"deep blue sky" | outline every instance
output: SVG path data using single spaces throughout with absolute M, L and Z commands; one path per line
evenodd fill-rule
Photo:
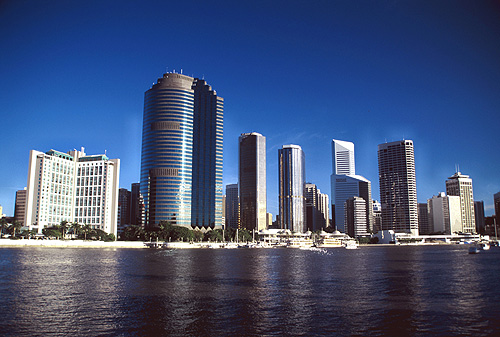
M 167 70 L 205 78 L 225 101 L 224 140 L 224 185 L 237 182 L 237 147 L 239 133 L 257 131 L 267 137 L 268 212 L 277 214 L 277 149 L 284 144 L 300 144 L 305 152 L 307 180 L 318 185 L 322 192 L 330 194 L 331 138 L 355 142 L 356 172 L 371 180 L 373 199 L 379 199 L 377 145 L 386 141 L 413 139 L 415 148 L 418 200 L 422 203 L 445 188 L 445 180 L 454 173 L 457 163 L 463 173 L 472 176 L 475 200 L 484 200 L 487 216 L 493 213 L 493 194 L 500 191 L 499 127 L 500 123 L 500 3 L 496 1 L 254 1 L 241 4 L 236 1 L 21 1 L 0 1 L 0 116 L 1 126 L 0 203 L 7 215 L 13 215 L 15 191 L 26 186 L 29 154 L 30 149 L 66 151 L 84 146 L 88 155 L 106 152 L 110 158 L 121 158 L 120 186 L 127 188 L 139 179 L 143 104 L 144 92 Z

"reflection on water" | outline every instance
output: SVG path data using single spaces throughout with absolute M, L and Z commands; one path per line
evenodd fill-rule
M 489 251 L 474 255 L 467 254 L 467 247 L 453 246 L 363 247 L 357 250 L 330 249 L 327 254 L 294 249 L 184 250 L 171 251 L 159 250 L 96 249 L 0 248 L 0 335 L 26 335 L 133 335 L 222 336 L 249 335 L 253 336 L 388 335 L 499 335 L 500 328 L 500 290 L 498 286 L 500 249 L 494 247 Z

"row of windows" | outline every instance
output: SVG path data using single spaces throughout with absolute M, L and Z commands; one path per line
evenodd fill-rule
M 76 198 L 76 204 L 77 208 L 79 206 L 101 206 L 101 197 L 90 197 L 88 198 Z
M 90 208 L 79 208 L 75 209 L 75 217 L 90 216 L 100 216 L 100 208 L 98 207 L 94 207 Z
M 77 178 L 77 186 L 82 186 L 97 185 L 101 185 L 102 183 L 102 177 L 100 176 L 95 176 L 93 177 Z
M 76 196 L 94 196 L 101 195 L 101 186 L 96 186 L 92 187 L 85 187 L 77 188 L 76 191 Z M 103 188 L 104 191 L 105 187 L 105 185 Z

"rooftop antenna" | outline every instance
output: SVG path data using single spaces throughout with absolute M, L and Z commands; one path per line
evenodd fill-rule
M 181 67 L 180 74 L 183 74 L 183 69 Z
M 107 150 L 105 148 L 105 155 L 107 155 Z

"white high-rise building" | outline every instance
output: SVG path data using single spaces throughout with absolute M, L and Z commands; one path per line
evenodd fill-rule
M 354 196 L 346 200 L 344 209 L 345 209 L 346 234 L 352 237 L 356 237 L 361 236 L 368 235 L 367 226 L 366 205 L 366 201 L 362 198 Z
M 371 193 L 371 182 L 362 176 L 355 174 L 354 145 L 352 142 L 343 141 L 332 139 L 332 164 L 331 187 L 332 213 L 332 217 L 334 221 L 335 228 L 342 232 L 346 232 L 345 223 L 345 202 L 350 198 L 355 196 L 363 198 L 365 201 L 367 219 L 366 223 L 368 227 L 367 230 L 373 230 L 373 217 Z
M 429 212 L 428 221 L 429 219 L 429 227 L 431 228 L 431 232 L 435 233 L 439 232 L 447 235 L 462 232 L 461 210 L 460 203 L 460 196 L 446 196 L 444 192 L 441 193 L 429 199 L 427 203 Z
M 43 228 L 58 225 L 63 221 L 90 225 L 93 229 L 100 229 L 110 234 L 117 235 L 118 192 L 120 163 L 120 159 L 110 159 L 105 155 L 98 155 L 86 156 L 83 147 L 81 151 L 74 150 L 67 153 L 51 150 L 45 153 L 34 150 L 30 151 L 26 205 L 25 224 L 41 233 Z
M 333 174 L 342 175 L 354 175 L 355 173 L 354 143 L 350 142 L 332 139 L 332 162 Z
M 446 183 L 446 193 L 451 196 L 460 196 L 461 212 L 462 228 L 462 232 L 467 233 L 475 233 L 476 231 L 473 194 L 472 179 L 470 179 L 468 175 L 462 175 L 461 172 L 456 172 L 453 176 L 449 177 Z

